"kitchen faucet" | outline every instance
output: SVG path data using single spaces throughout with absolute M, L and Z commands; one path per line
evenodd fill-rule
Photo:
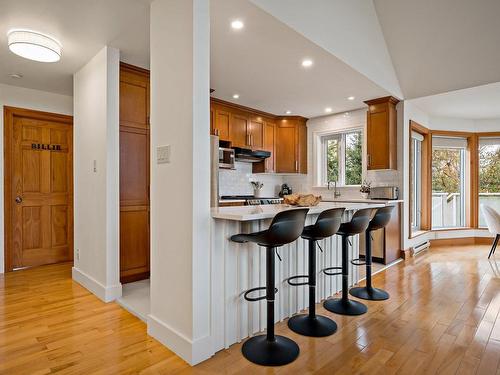
M 332 181 L 328 181 L 327 186 L 328 186 L 328 190 L 330 190 L 331 189 L 330 184 L 333 182 L 334 184 L 334 198 L 337 198 L 341 196 L 341 194 L 337 189 L 337 181 Z

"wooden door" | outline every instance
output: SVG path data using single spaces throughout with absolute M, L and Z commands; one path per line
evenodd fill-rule
M 264 145 L 264 121 L 260 118 L 255 118 L 250 121 L 249 125 L 250 143 L 252 149 L 262 150 Z
M 214 134 L 219 136 L 220 140 L 230 141 L 230 113 L 226 111 L 217 109 L 215 110 L 214 129 Z
M 297 129 L 295 123 L 288 121 L 282 121 L 278 123 L 276 130 L 276 171 L 279 173 L 294 173 L 298 171 L 297 150 Z
M 248 134 L 249 136 L 249 120 L 246 116 L 239 114 L 232 114 L 231 116 L 230 135 L 230 139 L 233 146 L 248 147 L 249 145 Z
M 271 156 L 265 160 L 265 171 L 270 173 L 275 172 L 275 124 L 271 122 L 265 122 L 264 131 L 264 150 L 271 152 Z
M 297 145 L 297 154 L 298 166 L 297 171 L 298 173 L 307 174 L 307 128 L 305 123 L 299 123 L 298 125 L 297 134 L 298 138 Z
M 367 124 L 367 145 L 368 165 L 368 169 L 372 170 L 383 169 L 387 169 L 388 167 L 389 141 L 387 123 L 388 123 L 388 114 L 385 110 L 380 112 L 372 113 L 368 115 Z
M 73 260 L 73 174 L 72 117 L 35 111 L 5 107 L 5 210 L 6 246 L 5 258 L 7 271 L 19 268 L 69 261 Z
M 149 133 L 149 72 L 123 63 L 120 70 L 120 279 L 122 283 L 148 278 L 150 270 L 149 183 L 150 179 L 149 170 L 150 161 L 149 152 L 150 148 Z

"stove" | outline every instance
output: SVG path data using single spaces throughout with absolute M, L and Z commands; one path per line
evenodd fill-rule
M 283 200 L 282 198 L 276 197 L 258 197 L 258 198 L 252 195 L 233 195 L 229 196 L 221 196 L 221 201 L 229 200 L 243 200 L 245 201 L 244 205 L 258 205 L 277 204 L 281 204 Z

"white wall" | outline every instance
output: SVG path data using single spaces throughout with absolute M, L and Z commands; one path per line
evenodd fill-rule
M 95 294 L 104 301 L 110 301 L 121 296 L 121 285 L 119 281 L 119 110 L 119 50 L 109 47 L 105 47 L 74 75 L 74 246 L 75 250 L 73 274 L 73 278 Z
M 148 318 L 148 333 L 170 348 L 192 365 L 213 355 L 210 326 L 210 243 L 210 160 L 205 156 L 210 154 L 209 131 L 209 0 L 156 0 L 151 5 L 151 161 L 151 312 Z M 164 164 L 156 164 L 156 148 L 163 145 L 171 145 L 171 162 Z
M 0 115 L 0 177 L 2 182 L 4 179 L 3 140 L 4 119 L 3 112 L 4 106 L 16 107 L 43 111 L 69 115 L 73 115 L 73 100 L 71 96 L 62 95 L 36 90 L 1 84 L 0 85 L 0 108 L 2 113 Z M 3 181 L 0 185 L 0 274 L 4 272 L 4 202 Z
M 317 162 L 319 150 L 319 138 L 323 135 L 333 132 L 345 131 L 352 129 L 363 129 L 363 178 L 372 183 L 372 186 L 401 186 L 401 175 L 402 161 L 398 166 L 398 170 L 386 171 L 368 171 L 366 168 L 366 129 L 367 109 L 363 108 L 355 111 L 350 111 L 348 116 L 343 113 L 319 117 L 311 119 L 307 122 L 308 136 L 308 174 L 306 180 L 299 181 L 300 177 L 293 178 L 289 178 L 296 186 L 300 186 L 301 191 L 305 190 L 312 191 L 323 196 L 323 198 L 333 198 L 333 192 L 318 186 Z M 338 189 L 344 198 L 362 198 L 358 187 L 340 187 Z M 398 139 L 401 133 L 398 129 Z

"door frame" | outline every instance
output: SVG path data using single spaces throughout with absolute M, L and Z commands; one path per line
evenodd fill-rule
M 12 271 L 12 244 L 13 240 L 12 229 L 13 204 L 11 199 L 12 197 L 12 177 L 13 170 L 12 161 L 12 154 L 14 117 L 17 116 L 30 118 L 38 120 L 44 120 L 64 124 L 73 127 L 73 116 L 54 113 L 28 109 L 6 106 L 4 106 L 4 169 L 4 262 L 5 272 Z M 73 197 L 73 183 L 71 183 L 71 194 Z M 74 213 L 72 209 L 73 215 L 72 220 L 74 220 Z M 73 199 L 71 201 L 73 205 Z

